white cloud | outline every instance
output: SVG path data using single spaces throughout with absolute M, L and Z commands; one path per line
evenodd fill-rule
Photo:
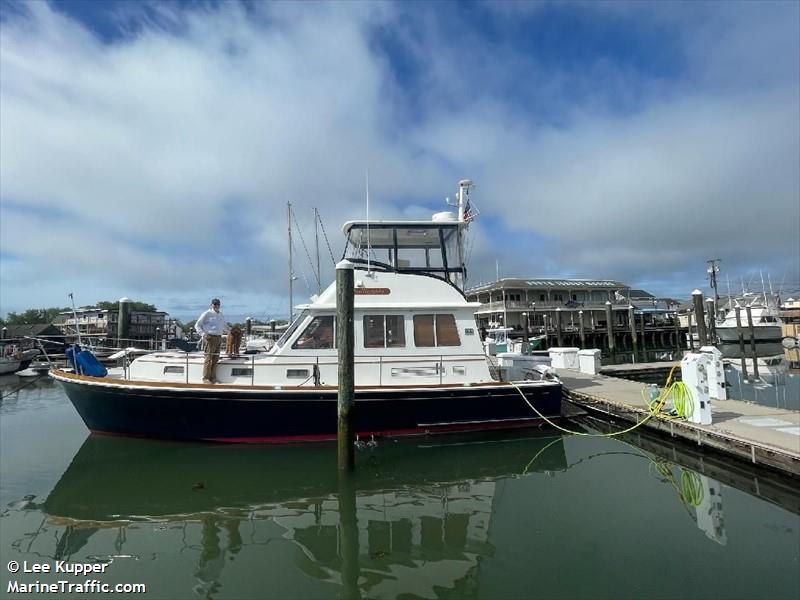
M 318 206 L 338 249 L 340 222 L 364 215 L 364 170 L 369 168 L 374 216 L 415 214 L 452 192 L 460 176 L 477 180 L 476 197 L 485 215 L 505 220 L 510 235 L 498 240 L 496 229 L 484 225 L 473 251 L 475 276 L 494 275 L 494 255 L 501 255 L 505 275 L 570 274 L 644 280 L 663 268 L 665 281 L 714 255 L 749 265 L 778 256 L 796 271 L 800 188 L 797 165 L 800 140 L 797 7 L 731 10 L 704 4 L 695 23 L 683 11 L 663 9 L 648 17 L 675 29 L 675 43 L 685 61 L 685 76 L 666 80 L 601 57 L 583 69 L 552 68 L 529 50 L 486 40 L 473 28 L 445 29 L 435 15 L 386 4 L 257 4 L 255 15 L 230 2 L 213 9 L 174 11 L 162 4 L 155 13 L 123 15 L 129 34 L 111 44 L 102 42 L 80 24 L 42 3 L 27 3 L 27 17 L 8 16 L 0 26 L 0 244 L 18 260 L 3 260 L 0 312 L 62 302 L 53 290 L 83 285 L 84 289 L 174 299 L 176 289 L 204 299 L 224 289 L 261 294 L 274 304 L 285 288 L 285 202 L 294 201 L 301 224 L 310 224 L 310 206 Z M 408 83 L 375 39 L 390 31 L 415 79 Z M 514 236 L 545 236 L 540 257 L 514 256 Z M 643 19 L 641 10 L 614 4 L 607 12 Z M 626 94 L 624 115 L 608 107 Z M 53 208 L 67 217 L 56 221 L 42 215 Z M 517 80 L 521 96 L 508 97 Z M 499 18 L 518 18 L 515 10 Z

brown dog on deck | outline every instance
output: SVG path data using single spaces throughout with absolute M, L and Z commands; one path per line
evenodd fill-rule
M 238 326 L 234 325 L 231 329 L 227 336 L 226 349 L 226 353 L 230 356 L 235 357 L 239 355 L 239 350 L 242 339 L 242 329 Z

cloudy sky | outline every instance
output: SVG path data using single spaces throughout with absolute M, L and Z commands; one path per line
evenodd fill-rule
M 686 297 L 693 288 L 705 286 L 706 259 L 722 258 L 722 288 L 769 274 L 775 287 L 798 289 L 800 274 L 800 2 L 667 2 L 281 3 L 12 2 L 0 0 L 0 314 L 32 307 L 66 305 L 70 290 L 80 305 L 125 296 L 153 303 L 177 316 L 193 318 L 212 296 L 221 296 L 227 316 L 283 317 L 287 313 L 286 201 L 292 201 L 307 242 L 313 239 L 312 207 L 318 207 L 338 260 L 342 247 L 341 222 L 365 216 L 365 171 L 369 171 L 372 216 L 428 218 L 465 176 L 476 181 L 473 197 L 482 214 L 471 228 L 470 276 L 473 284 L 500 276 L 614 278 L 663 296 Z M 298 241 L 296 302 L 316 291 L 311 270 Z M 324 280 L 331 280 L 332 262 L 323 244 Z

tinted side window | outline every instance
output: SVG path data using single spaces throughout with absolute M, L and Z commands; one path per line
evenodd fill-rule
M 405 338 L 404 317 L 401 315 L 388 315 L 385 317 L 386 333 L 386 347 L 405 347 Z
M 460 340 L 455 320 L 454 315 L 450 314 L 439 314 L 435 316 L 436 326 L 436 336 L 437 346 L 460 346 Z
M 384 320 L 383 316 L 365 315 L 363 318 L 364 342 L 364 347 L 369 348 L 384 348 Z
M 416 315 L 413 317 L 414 331 L 414 338 L 415 346 L 420 347 L 435 347 L 434 326 L 434 315 L 430 314 L 431 315 Z

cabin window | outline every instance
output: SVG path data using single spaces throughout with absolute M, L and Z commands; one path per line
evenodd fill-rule
M 777 323 L 777 319 L 773 316 L 764 316 L 761 318 L 761 322 L 768 323 Z
M 380 348 L 405 347 L 405 341 L 404 318 L 402 315 L 366 315 L 363 317 L 364 339 L 364 347 L 369 348 Z
M 294 349 L 332 349 L 334 346 L 334 318 L 331 314 L 330 316 L 316 316 L 308 325 L 292 347 Z
M 290 325 L 280 338 L 276 341 L 276 346 L 281 347 L 289 340 L 299 326 L 301 324 L 302 324 L 309 312 L 308 310 L 304 310 Z
M 286 377 L 292 379 L 305 379 L 309 378 L 309 369 L 287 369 L 286 373 Z
M 413 320 L 414 324 L 414 332 L 415 344 L 417 347 L 460 346 L 460 339 L 453 314 L 431 314 L 429 315 L 415 315 Z
M 231 376 L 252 376 L 252 368 L 239 368 L 233 367 L 231 371 Z
M 182 366 L 165 366 L 163 370 L 163 374 L 183 374 L 184 372 L 184 367 Z

